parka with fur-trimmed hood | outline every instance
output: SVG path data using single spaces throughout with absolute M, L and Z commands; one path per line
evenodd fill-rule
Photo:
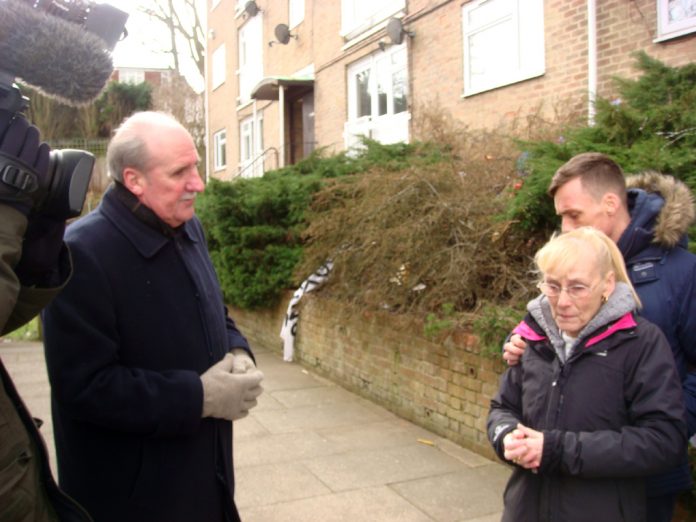
M 696 367 L 696 256 L 687 250 L 687 231 L 694 219 L 694 196 L 685 184 L 671 176 L 651 171 L 627 177 L 628 203 L 631 221 L 617 243 L 624 257 L 629 276 L 643 304 L 640 314 L 660 327 L 671 347 L 684 391 L 690 436 L 696 432 L 696 373 L 689 372 L 689 367 Z M 677 492 L 688 488 L 692 484 L 686 454 L 681 466 L 671 471 L 652 478 L 648 483 L 648 494 L 654 496 Z

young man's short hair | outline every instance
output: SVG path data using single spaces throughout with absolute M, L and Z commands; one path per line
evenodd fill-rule
M 614 193 L 620 197 L 624 205 L 626 205 L 626 184 L 624 175 L 620 166 L 605 154 L 593 152 L 577 154 L 558 169 L 552 179 L 547 192 L 552 198 L 563 185 L 578 177 L 581 179 L 582 186 L 598 200 L 605 194 L 609 192 Z

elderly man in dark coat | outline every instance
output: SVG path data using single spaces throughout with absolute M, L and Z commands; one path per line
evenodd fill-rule
M 193 208 L 195 197 L 204 187 L 197 169 L 199 159 L 191 135 L 174 119 L 161 113 L 147 112 L 131 115 L 116 132 L 107 153 L 110 174 L 115 181 L 97 209 L 68 228 L 66 239 L 74 260 L 74 277 L 44 314 L 46 357 L 51 384 L 59 481 L 64 490 L 84 505 L 98 522 L 144 522 L 239 521 L 235 502 L 232 458 L 232 421 L 246 416 L 261 392 L 262 373 L 257 370 L 247 342 L 227 313 L 217 278 L 208 254 L 204 234 Z

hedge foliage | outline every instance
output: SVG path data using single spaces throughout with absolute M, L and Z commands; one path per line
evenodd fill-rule
M 207 231 L 211 256 L 218 272 L 225 297 L 229 303 L 246 308 L 271 307 L 284 290 L 300 284 L 293 275 L 302 255 L 303 243 L 301 235 L 307 225 L 305 215 L 314 193 L 318 191 L 326 180 L 367 171 L 378 164 L 393 169 L 403 168 L 415 146 L 409 144 L 383 145 L 371 140 L 365 140 L 362 147 L 350 154 L 327 155 L 325 148 L 318 150 L 305 159 L 291 166 L 267 173 L 261 178 L 242 179 L 233 183 L 211 180 L 204 194 L 198 199 L 197 213 Z
M 604 153 L 610 156 L 629 174 L 647 170 L 655 170 L 675 176 L 696 191 L 696 64 L 692 63 L 681 67 L 669 67 L 643 52 L 635 53 L 635 66 L 642 74 L 636 79 L 614 78 L 620 96 L 612 99 L 599 98 L 596 103 L 595 125 L 571 127 L 561 131 L 555 140 L 519 143 L 525 155 L 523 170 L 526 175 L 523 186 L 510 207 L 508 217 L 517 221 L 522 228 L 528 231 L 548 231 L 555 226 L 556 221 L 552 200 L 546 196 L 546 190 L 553 174 L 562 164 L 578 153 L 592 151 Z
M 452 304 L 454 312 L 481 312 L 492 303 L 501 306 L 520 305 L 528 288 L 529 258 L 559 223 L 546 189 L 555 170 L 575 154 L 588 151 L 606 152 L 629 173 L 652 169 L 674 175 L 696 190 L 696 63 L 673 69 L 641 52 L 635 59 L 641 75 L 635 79 L 616 78 L 618 98 L 597 100 L 595 125 L 558 125 L 559 133 L 552 139 L 516 141 L 498 132 L 472 131 L 455 125 L 445 112 L 433 115 L 418 135 L 420 142 L 384 146 L 366 139 L 361 150 L 331 155 L 321 149 L 301 162 L 258 178 L 228 183 L 213 180 L 199 201 L 198 212 L 208 232 L 211 252 L 228 303 L 249 308 L 270 307 L 286 288 L 294 288 L 329 256 L 337 261 L 329 285 L 336 294 L 360 305 L 438 314 Z

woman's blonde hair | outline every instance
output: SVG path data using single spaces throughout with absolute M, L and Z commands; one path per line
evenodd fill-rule
M 628 277 L 623 257 L 615 243 L 601 231 L 592 227 L 581 227 L 568 232 L 554 235 L 535 255 L 535 262 L 540 280 L 544 273 L 552 271 L 568 272 L 587 249 L 594 252 L 601 277 L 605 277 L 610 271 L 614 272 L 616 282 L 622 282 L 628 285 L 638 307 L 642 306 L 640 300 Z

